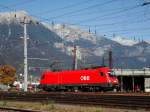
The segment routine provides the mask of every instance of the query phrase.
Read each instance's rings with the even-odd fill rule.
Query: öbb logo
[[[81,76],[80,79],[82,81],[86,81],[90,80],[90,76]]]

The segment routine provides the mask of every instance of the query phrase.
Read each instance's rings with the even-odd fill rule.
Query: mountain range
[[[113,63],[113,67],[118,68],[141,68],[150,66],[150,46],[149,42],[133,40],[128,39],[117,36],[111,39],[107,38],[107,37],[92,33],[84,30],[77,26],[70,25],[64,24],[51,24],[51,25],[44,23],[39,22],[38,19],[34,18],[29,15],[24,11],[20,11],[16,12],[10,12],[0,13],[0,64],[9,64],[17,68],[18,73],[23,73],[23,57],[24,59],[23,50],[24,44],[22,39],[24,31],[22,22],[23,22],[25,17],[29,21],[31,21],[27,24],[28,44],[28,60],[29,72],[35,74],[39,74],[39,70],[40,71],[44,69],[49,68],[57,70],[64,69],[72,69],[73,61],[73,52],[74,46],[77,46],[77,50],[78,68],[85,68],[83,67],[102,65],[102,59],[104,59],[105,65],[108,65],[108,53],[111,49],[112,53]]]

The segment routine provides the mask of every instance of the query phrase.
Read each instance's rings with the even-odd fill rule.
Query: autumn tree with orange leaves
[[[13,83],[16,79],[16,69],[13,67],[9,65],[1,65],[0,68],[0,84],[8,85],[9,84],[13,84]]]

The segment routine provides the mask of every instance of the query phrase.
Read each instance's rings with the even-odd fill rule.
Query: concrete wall
[[[145,92],[150,92],[150,76],[149,78],[145,78],[145,83],[144,81],[145,85],[144,83],[145,87]]]

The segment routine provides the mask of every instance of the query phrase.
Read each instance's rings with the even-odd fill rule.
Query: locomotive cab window
[[[104,76],[104,73],[102,72],[100,72],[100,76]]]

